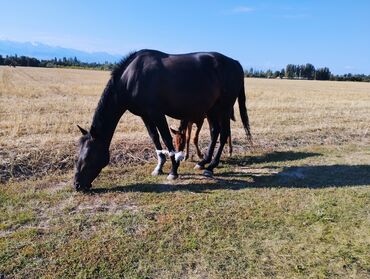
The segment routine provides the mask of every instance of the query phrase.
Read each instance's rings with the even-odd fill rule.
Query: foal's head
[[[178,130],[171,128],[170,129],[171,131],[174,136],[174,145],[176,152],[184,151],[185,147],[186,139],[186,131],[184,130]]]
[[[74,186],[77,191],[81,191],[90,190],[92,181],[97,177],[100,172],[109,162],[109,146],[100,139],[93,130],[89,132],[78,126],[83,136],[80,138],[79,153],[78,159],[75,166]]]

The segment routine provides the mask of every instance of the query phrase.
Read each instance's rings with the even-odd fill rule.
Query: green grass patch
[[[94,185],[92,194],[74,193],[71,183],[71,174],[21,182],[10,182],[0,187],[0,274],[10,277],[45,278],[275,278],[313,278],[348,277],[367,278],[370,273],[370,206],[370,177],[369,166],[364,163],[370,157],[365,147],[342,146],[341,148],[316,146],[308,148],[267,153],[262,152],[224,160],[216,172],[215,179],[206,179],[193,169],[193,162],[185,162],[180,169],[180,179],[174,182],[168,182],[165,177],[151,177],[150,173],[155,164],[147,164],[141,167],[111,168],[104,170]],[[353,151],[358,155],[352,158]]]

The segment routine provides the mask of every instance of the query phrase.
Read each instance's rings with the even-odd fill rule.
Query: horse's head
[[[184,151],[185,147],[186,139],[186,135],[185,130],[178,130],[171,128],[170,129],[171,131],[174,136],[174,141],[175,149],[177,152]]]
[[[75,167],[74,186],[77,191],[85,191],[91,189],[91,184],[101,171],[109,162],[109,147],[103,140],[99,139],[99,136],[92,130],[89,132],[78,126],[78,127],[83,135],[80,139],[79,144],[79,155]]]

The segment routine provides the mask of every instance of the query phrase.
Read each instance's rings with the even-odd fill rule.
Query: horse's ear
[[[77,126],[83,135],[86,135],[88,132],[84,129],[78,125]]]
[[[179,131],[171,127],[170,126],[170,131],[175,135],[176,135],[180,132]]]

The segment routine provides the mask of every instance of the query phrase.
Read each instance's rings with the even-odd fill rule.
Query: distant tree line
[[[308,63],[304,65],[299,65],[289,64],[284,68],[279,71],[266,70],[266,71],[253,69],[245,70],[245,77],[268,78],[296,79],[317,80],[351,81],[361,81],[370,82],[370,75],[358,74],[352,74],[350,73],[342,75],[335,75],[330,72],[329,68],[325,67],[319,68],[316,69],[312,64]],[[97,63],[95,62],[91,63],[83,62],[77,59],[77,57],[71,58],[67,58],[65,57],[57,59],[57,58],[46,60],[40,60],[32,57],[15,55],[13,56],[4,56],[0,55],[0,65],[17,66],[42,67],[55,68],[53,67],[83,68],[103,70],[112,70],[116,64],[107,62],[103,63]]]
[[[24,56],[16,56],[18,55],[10,56],[6,55],[4,58],[1,54],[0,57],[0,65],[17,66],[41,67],[47,67],[51,68],[56,67],[81,68],[86,68],[104,70],[109,70],[113,69],[114,65],[113,63],[107,63],[109,62],[101,63],[92,63],[82,62],[75,57],[73,58],[67,58],[65,57],[57,59],[57,58],[46,60],[40,60],[32,57]]]
[[[331,73],[328,67],[316,68],[312,64],[308,63],[304,65],[299,65],[289,64],[284,68],[280,70],[275,71],[269,70],[271,69],[265,71],[261,70],[256,70],[252,68],[245,70],[245,77],[270,78],[295,79],[312,80],[324,80],[347,81],[361,81],[370,82],[370,75],[358,74],[353,74],[335,75]]]

